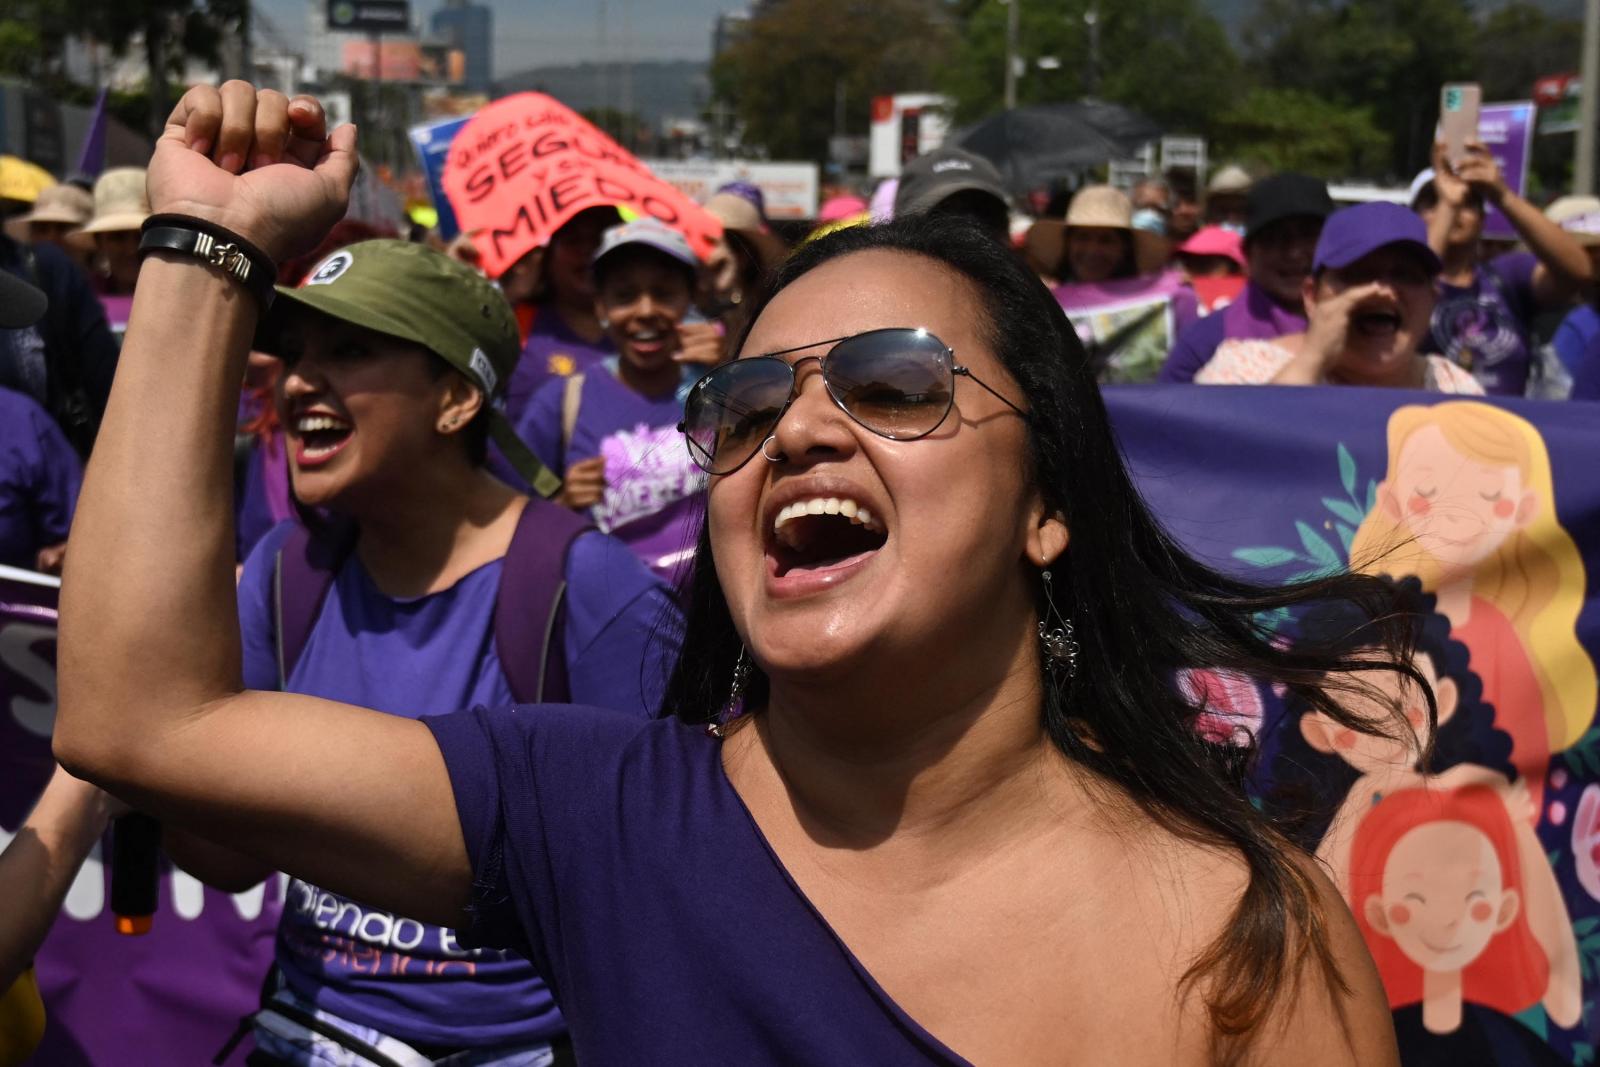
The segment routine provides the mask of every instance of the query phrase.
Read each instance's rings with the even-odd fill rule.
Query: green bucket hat
[[[370,330],[423,346],[439,356],[481,389],[490,407],[490,435],[508,461],[539,495],[549,498],[559,490],[561,480],[540,462],[516,434],[499,403],[520,355],[521,345],[515,314],[499,290],[475,270],[421,244],[392,239],[374,239],[347,246],[322,259],[297,289],[280,285],[262,334],[262,350],[271,352],[285,306],[299,305]]]

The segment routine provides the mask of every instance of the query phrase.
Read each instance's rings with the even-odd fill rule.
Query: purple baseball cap
[[[752,204],[765,220],[765,199],[763,189],[750,181],[736,180],[724,183],[714,191],[719,194],[724,193],[738,196]]]
[[[1432,274],[1437,274],[1442,266],[1440,259],[1428,244],[1426,226],[1420,217],[1403,205],[1380,201],[1374,201],[1342,209],[1328,216],[1314,253],[1313,272],[1345,268],[1380,248],[1391,245],[1412,245]]]
[[[683,234],[652,217],[647,216],[606,229],[603,233],[599,247],[591,262],[595,266],[621,248],[632,246],[648,247],[678,262],[693,272],[699,268],[701,263]]]

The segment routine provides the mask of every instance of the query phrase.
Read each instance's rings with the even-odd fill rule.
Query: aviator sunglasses
[[[891,440],[915,440],[931,434],[944,422],[953,406],[955,376],[968,378],[1025,418],[1027,413],[955,361],[953,350],[925,329],[900,327],[873,330],[725,363],[706,374],[691,389],[686,398],[684,418],[678,428],[684,434],[692,460],[709,475],[727,475],[739,470],[759,451],[797,395],[798,366],[816,360],[826,389],[835,405],[863,428]],[[779,356],[828,345],[825,355],[805,357],[790,364]]]

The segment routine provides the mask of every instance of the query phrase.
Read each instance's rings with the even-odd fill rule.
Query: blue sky
[[[601,58],[599,10],[605,8],[607,49],[613,62],[622,58],[709,59],[712,26],[718,12],[744,9],[744,0],[608,0],[603,4],[598,0],[486,0],[494,11],[496,44],[493,68],[497,77],[531,67],[572,63]],[[325,11],[327,0],[254,0],[256,6],[282,33],[291,47],[301,47],[306,33],[308,2]],[[423,24],[440,3],[435,0],[412,0],[413,19]]]

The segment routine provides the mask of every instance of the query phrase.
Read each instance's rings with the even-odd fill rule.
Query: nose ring
[[[768,446],[772,445],[775,441],[775,435],[767,437],[761,447],[761,453],[765,459],[773,463],[777,463],[782,461],[786,458],[781,451],[776,456],[768,451]]]

